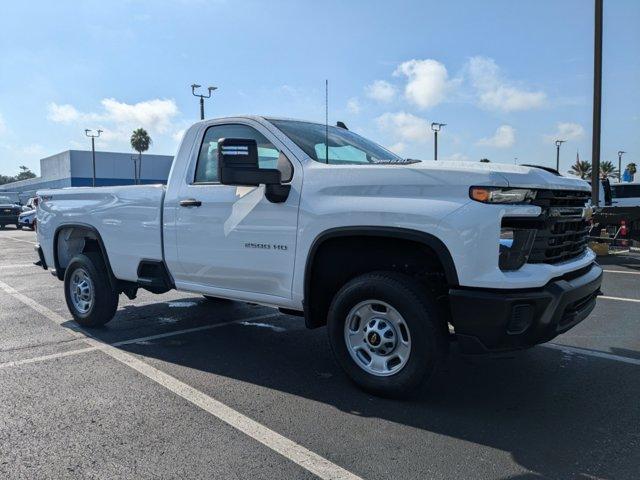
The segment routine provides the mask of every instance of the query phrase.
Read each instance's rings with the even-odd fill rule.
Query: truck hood
[[[590,191],[590,186],[586,181],[576,178],[559,176],[539,168],[498,163],[467,162],[457,161],[423,161],[419,163],[411,164],[406,167],[421,171],[428,170],[434,170],[463,175],[468,174],[472,177],[481,176],[483,173],[494,180],[501,178],[506,182],[505,186],[542,189],[565,189]]]

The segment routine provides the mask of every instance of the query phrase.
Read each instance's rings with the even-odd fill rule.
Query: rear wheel
[[[434,300],[411,277],[393,272],[375,272],[358,277],[350,281],[336,294],[330,308],[328,318],[328,333],[333,352],[338,362],[352,380],[364,390],[386,397],[406,397],[424,381],[429,378],[446,351],[446,341],[441,324],[444,320],[442,313]]]
[[[73,257],[65,271],[64,285],[65,289],[65,298],[69,311],[80,325],[86,327],[98,327],[104,325],[112,319],[117,309],[118,301],[118,293],[111,287],[106,266],[100,254],[95,252],[89,252]]]

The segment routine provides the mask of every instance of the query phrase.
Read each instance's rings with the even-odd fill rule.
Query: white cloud
[[[360,104],[357,98],[350,98],[347,103],[346,107],[348,112],[354,114],[359,114],[361,110]]]
[[[58,123],[70,123],[80,119],[81,115],[79,111],[74,107],[72,105],[66,104],[59,105],[55,103],[50,103],[48,106],[48,110],[49,112],[47,118],[52,121]]]
[[[81,112],[72,105],[68,104],[62,104],[50,103],[48,107],[48,119],[56,123],[77,124],[83,128],[91,127],[103,130],[101,137],[101,145],[106,148],[112,141],[122,147],[127,146],[132,130],[139,127],[145,128],[152,135],[164,135],[175,129],[173,122],[179,111],[174,99],[154,99],[131,104],[119,101],[113,98],[106,98],[101,101],[102,110],[97,112]]]
[[[449,81],[446,67],[441,63],[433,59],[417,60],[413,59],[405,62],[398,66],[394,73],[395,76],[405,75],[409,80],[405,88],[405,97],[412,103],[423,109],[435,106],[445,100],[446,95],[453,87],[455,82]]]
[[[568,122],[560,122],[556,124],[556,129],[555,133],[550,134],[543,136],[547,142],[553,142],[556,140],[577,140],[583,138],[585,134],[584,128],[580,124]]]
[[[508,148],[514,145],[515,141],[515,130],[512,126],[508,125],[502,125],[497,128],[493,136],[487,138],[483,138],[478,141],[476,145],[497,148]]]
[[[105,111],[105,118],[110,121],[120,124],[137,125],[147,129],[161,133],[168,131],[171,125],[171,121],[179,113],[175,100],[157,99],[130,104],[119,102],[112,98],[108,98],[101,101]]]
[[[430,139],[430,127],[428,122],[424,119],[405,112],[400,112],[392,113],[388,112],[378,117],[375,121],[380,129],[389,131],[394,138],[403,141],[418,141],[422,142]]]
[[[187,129],[180,129],[173,134],[173,139],[177,142],[181,142],[183,137],[186,130]]]
[[[500,110],[507,112],[539,108],[545,105],[548,96],[542,91],[530,91],[520,88],[504,78],[500,68],[493,59],[481,56],[476,56],[469,59],[466,68],[472,85],[476,90],[480,106],[487,109]]]
[[[370,98],[383,103],[388,103],[393,100],[396,94],[396,87],[388,82],[383,80],[375,80],[372,84],[365,87],[365,94]]]
[[[406,144],[403,142],[398,142],[394,144],[387,147],[388,149],[389,150],[398,155],[401,155],[405,152],[406,148]]]

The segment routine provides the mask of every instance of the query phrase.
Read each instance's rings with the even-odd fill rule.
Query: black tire
[[[66,302],[69,310],[76,322],[84,327],[99,327],[104,325],[112,319],[116,312],[118,304],[119,294],[111,287],[106,266],[100,253],[94,252],[88,252],[73,257],[65,270],[64,285]],[[84,312],[76,308],[71,297],[70,286],[75,271],[80,269],[86,273],[93,285],[93,301],[88,311]]]
[[[328,314],[328,331],[330,344],[337,362],[352,380],[365,391],[381,396],[395,398],[403,398],[409,396],[413,391],[430,377],[445,355],[447,340],[441,323],[446,321],[444,315],[431,295],[409,276],[393,272],[374,272],[359,276],[343,286],[333,299]],[[410,332],[411,350],[405,364],[398,372],[388,376],[377,376],[366,371],[358,365],[351,355],[345,339],[345,324],[350,311],[358,304],[372,299],[382,301],[394,308],[402,317]]]
[[[4,230],[6,226],[5,224],[0,224],[0,230]]]

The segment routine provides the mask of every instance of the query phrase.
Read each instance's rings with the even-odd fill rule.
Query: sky
[[[183,130],[199,118],[199,105],[189,86],[194,83],[219,87],[205,105],[207,118],[239,114],[263,114],[324,121],[325,79],[329,81],[329,122],[344,121],[349,128],[409,158],[433,159],[432,121],[445,123],[438,140],[439,159],[529,163],[555,166],[555,139],[567,140],[561,151],[561,171],[566,172],[579,150],[581,159],[590,160],[593,78],[593,0],[480,1],[277,0],[35,1],[4,1],[0,18],[0,174],[16,174],[22,164],[39,174],[39,159],[69,149],[90,149],[84,128],[105,130],[96,146],[101,150],[130,152],[129,137],[135,127],[147,128],[154,142],[148,153],[175,154]],[[627,151],[624,162],[640,160],[640,0],[604,0],[602,160],[617,161],[617,150]]]

